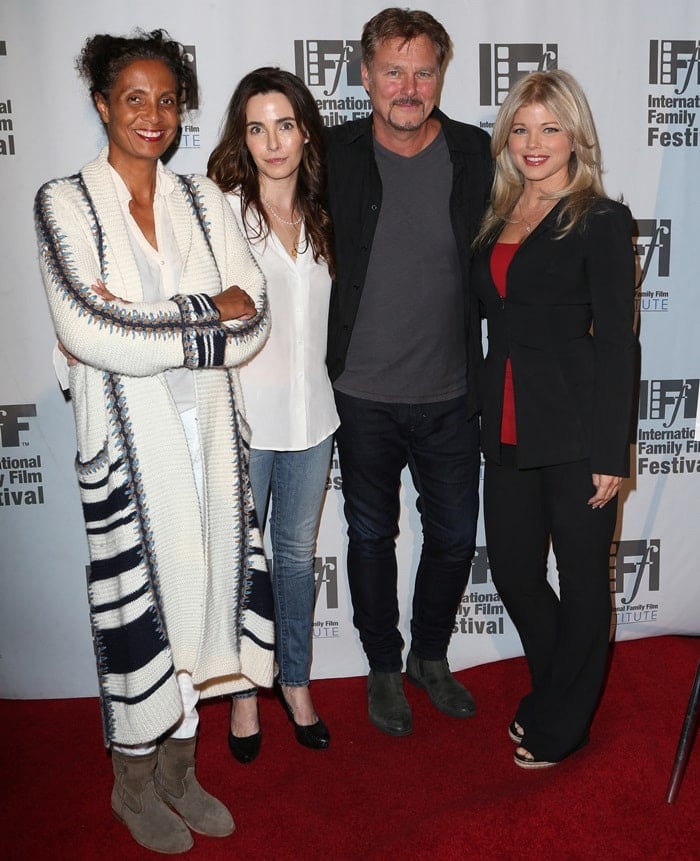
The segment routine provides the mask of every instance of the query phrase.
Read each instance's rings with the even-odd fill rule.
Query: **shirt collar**
[[[174,183],[172,178],[160,161],[157,164],[156,186],[155,193],[156,198],[164,197],[172,192],[174,188]],[[119,203],[122,207],[128,204],[131,199],[131,195],[128,188],[121,176],[113,167],[109,162],[107,162],[110,173],[114,183]]]

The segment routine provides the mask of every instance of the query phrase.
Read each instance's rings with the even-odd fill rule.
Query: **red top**
[[[511,361],[509,357],[506,361],[503,397],[503,404],[500,439],[502,444],[517,445],[515,406]],[[490,260],[490,272],[501,299],[505,298],[506,292],[506,277],[509,266],[518,247],[517,243],[503,243],[499,242],[494,245]]]

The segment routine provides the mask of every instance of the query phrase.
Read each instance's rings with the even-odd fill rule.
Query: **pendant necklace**
[[[515,225],[520,224],[524,224],[524,228],[528,236],[531,232],[554,207],[557,201],[554,201],[547,201],[548,207],[543,212],[541,217],[531,222],[523,215],[520,220],[503,219],[509,224]],[[530,216],[532,219],[532,215],[537,213],[539,211],[535,208]]]

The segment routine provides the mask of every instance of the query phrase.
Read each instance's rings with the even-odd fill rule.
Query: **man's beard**
[[[423,124],[425,120],[424,102],[413,99],[407,99],[405,100],[397,100],[392,103],[389,110],[387,121],[388,125],[397,130],[404,131],[411,131],[419,129]],[[402,122],[397,122],[393,120],[392,115],[393,108],[397,106],[407,105],[421,108],[421,114],[418,120],[406,120]]]

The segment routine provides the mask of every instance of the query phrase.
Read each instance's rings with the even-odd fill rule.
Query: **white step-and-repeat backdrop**
[[[73,63],[86,37],[97,32],[124,33],[135,27],[163,27],[188,47],[202,87],[198,107],[185,118],[181,146],[170,165],[180,172],[203,172],[231,92],[243,73],[269,63],[294,71],[308,83],[329,126],[368,113],[368,102],[359,77],[359,39],[363,23],[382,7],[373,2],[340,0],[252,3],[211,0],[205,2],[72,0],[68,6],[48,0],[4,0],[0,14],[0,171],[2,276],[0,286],[0,697],[94,696],[96,684],[85,593],[86,544],[72,463],[75,451],[72,415],[57,386],[50,361],[54,338],[36,261],[31,205],[37,187],[48,179],[73,173],[96,155],[104,141],[101,126]],[[610,569],[619,640],[671,633],[700,634],[700,505],[700,434],[698,424],[700,381],[700,4],[695,0],[590,0],[586,3],[539,0],[535,7],[516,0],[427,0],[421,5],[443,22],[455,43],[440,104],[453,117],[489,129],[505,93],[518,75],[555,65],[573,72],[587,90],[602,141],[608,194],[627,200],[638,223],[639,302],[642,360],[638,428],[617,539],[611,550]],[[361,675],[367,666],[352,624],[344,558],[346,546],[339,468],[334,460],[318,545],[314,677]],[[454,670],[521,654],[520,643],[491,583],[481,526],[477,552],[448,655]],[[407,474],[400,540],[402,630],[406,631],[420,533],[414,493]]]

